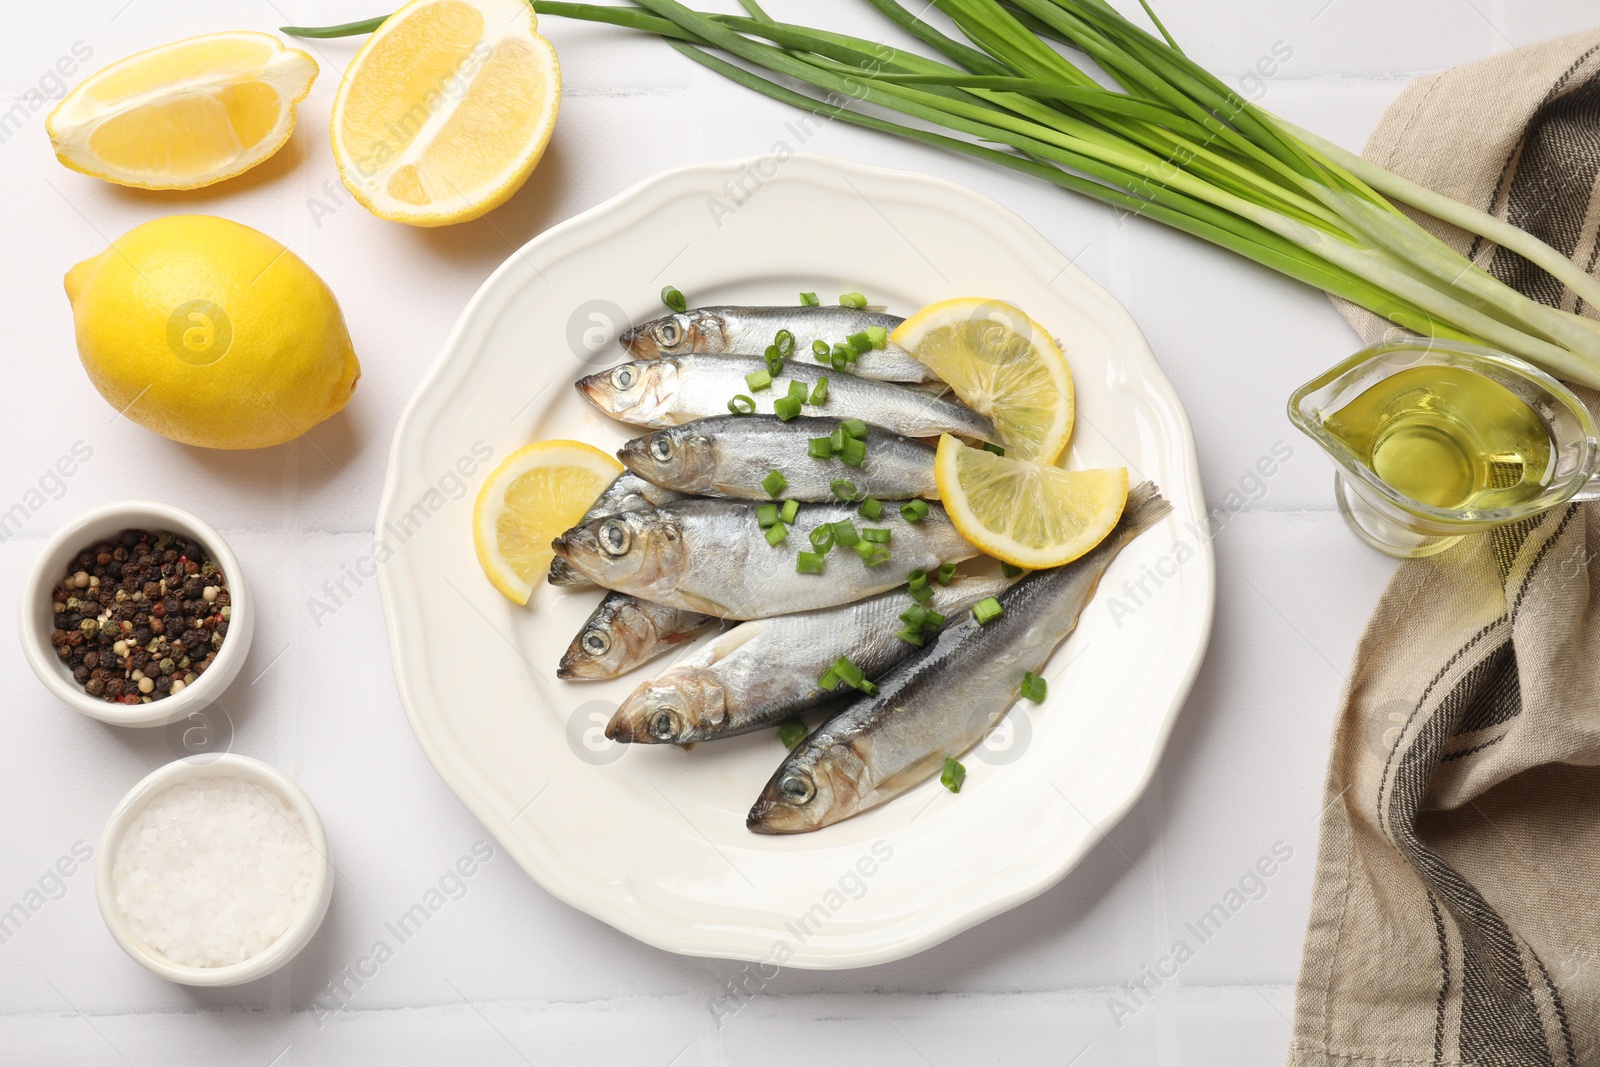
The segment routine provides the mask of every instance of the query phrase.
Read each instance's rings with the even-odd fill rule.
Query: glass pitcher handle
[[[1591,475],[1589,479],[1573,496],[1569,498],[1569,502],[1585,502],[1600,499],[1600,472]]]

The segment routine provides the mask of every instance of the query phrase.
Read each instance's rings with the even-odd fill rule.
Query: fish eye
[[[656,329],[657,340],[659,345],[669,348],[674,347],[679,344],[683,336],[683,330],[675,319],[669,318],[659,323]]]
[[[651,441],[649,447],[650,454],[658,461],[665,462],[671,458],[673,447],[671,440],[663,433],[654,437]]]
[[[618,390],[628,390],[635,382],[635,372],[632,367],[624,365],[616,368],[612,375],[612,383]]]
[[[627,552],[631,541],[631,534],[625,523],[614,519],[604,522],[599,531],[598,540],[602,549],[609,555],[620,556]]]
[[[677,717],[673,710],[667,707],[660,707],[651,717],[648,723],[648,729],[652,737],[663,741],[670,740],[678,734]]]
[[[591,629],[584,632],[580,642],[582,649],[588,654],[596,657],[605,655],[611,649],[611,638],[604,630]]]
[[[814,796],[816,791],[813,783],[809,777],[797,774],[791,774],[783,777],[778,784],[778,791],[781,797],[789,803],[802,805],[808,803]]]

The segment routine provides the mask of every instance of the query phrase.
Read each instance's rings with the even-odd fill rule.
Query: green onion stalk
[[[1538,266],[1590,304],[1600,306],[1600,283],[1553,248],[1502,220],[1419,186],[1254,106],[1186,56],[1142,0],[1157,33],[1145,31],[1102,0],[932,0],[954,35],[917,16],[897,0],[861,0],[938,56],[774,19],[754,0],[741,0],[745,15],[700,12],[673,0],[644,0],[608,5],[538,0],[539,14],[611,24],[657,35],[687,57],[752,90],[808,111],[966,155],[1041,179],[1124,211],[1169,225],[1357,304],[1416,334],[1487,345],[1525,358],[1562,379],[1600,388],[1600,324],[1518,294],[1422,228],[1399,204],[1476,234]],[[283,27],[291,35],[324,39],[371,32],[384,22],[379,18],[334,27]],[[1092,62],[1115,85],[1110,89],[1085,69]]]

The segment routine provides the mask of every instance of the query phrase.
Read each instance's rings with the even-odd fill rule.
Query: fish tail
[[[1172,504],[1162,496],[1154,483],[1146,480],[1129,490],[1122,515],[1119,521],[1119,531],[1125,540],[1131,540],[1158,523],[1172,512]]]

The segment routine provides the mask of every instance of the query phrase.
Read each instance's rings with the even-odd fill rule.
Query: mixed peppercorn
[[[66,576],[53,591],[54,628],[50,639],[58,657],[90,696],[112,703],[146,703],[178,693],[198,679],[214,662],[228,629],[232,603],[225,576],[197,541],[168,531],[125,530],[119,535],[86,548],[69,562]]]

